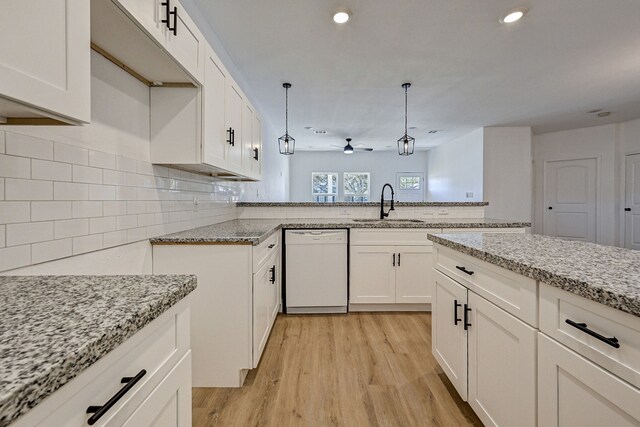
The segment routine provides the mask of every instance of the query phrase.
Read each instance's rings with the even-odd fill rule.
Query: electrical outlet
[[[194,207],[193,211],[196,212],[199,210],[199,200],[197,196],[195,196],[193,200],[193,203]]]
[[[350,210],[345,209],[343,209],[340,211],[340,215],[343,216],[349,216],[351,215],[349,211]]]
[[[466,198],[472,198],[474,197],[474,193],[472,192],[466,192]]]
[[[426,209],[428,210],[424,210],[423,214],[426,216],[432,216],[434,215],[434,211],[430,209]]]

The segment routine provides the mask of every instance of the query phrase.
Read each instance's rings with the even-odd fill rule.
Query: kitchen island
[[[434,356],[461,397],[467,401],[486,425],[639,425],[640,416],[640,252],[625,249],[537,235],[486,233],[433,234],[428,237],[435,243],[434,263],[435,281],[432,328],[432,348]]]
[[[143,400],[151,398],[175,367],[190,368],[188,320],[189,295],[196,287],[196,277],[189,275],[177,276],[0,276],[0,427],[16,422],[15,426],[84,424],[91,415],[86,413],[89,407],[103,404],[122,387],[120,377],[135,379],[128,394],[104,414],[101,421],[107,419],[125,421],[143,409]],[[182,409],[190,413],[190,405]]]

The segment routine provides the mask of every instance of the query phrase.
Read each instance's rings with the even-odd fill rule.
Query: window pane
[[[412,176],[404,176],[400,177],[400,189],[405,190],[419,190],[420,188],[420,177]]]
[[[345,195],[369,195],[369,185],[370,173],[344,173],[344,191]]]

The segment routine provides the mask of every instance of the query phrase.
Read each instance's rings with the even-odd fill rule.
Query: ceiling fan
[[[363,144],[358,144],[354,146],[351,145],[352,138],[346,138],[347,144],[343,147],[344,146],[330,145],[333,147],[339,148],[343,150],[344,154],[353,154],[355,150],[356,151],[360,151],[369,152],[373,151],[373,148],[366,147],[365,148]]]

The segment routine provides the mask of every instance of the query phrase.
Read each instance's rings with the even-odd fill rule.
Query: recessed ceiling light
[[[603,117],[607,117],[611,115],[611,112],[601,112],[597,114],[599,118],[600,117],[603,118]]]
[[[523,8],[517,8],[519,9],[514,9],[510,11],[499,19],[500,23],[506,24],[510,24],[515,22],[519,20],[527,13],[527,9]]]
[[[327,134],[327,131],[325,130],[314,130],[314,133],[318,135],[322,135]]]
[[[336,11],[333,16],[333,21],[338,24],[343,24],[347,22],[350,18],[350,13],[349,11],[345,9],[341,9],[341,10]]]
[[[314,128],[310,126],[306,126],[306,127],[303,128],[307,130],[311,130]]]

